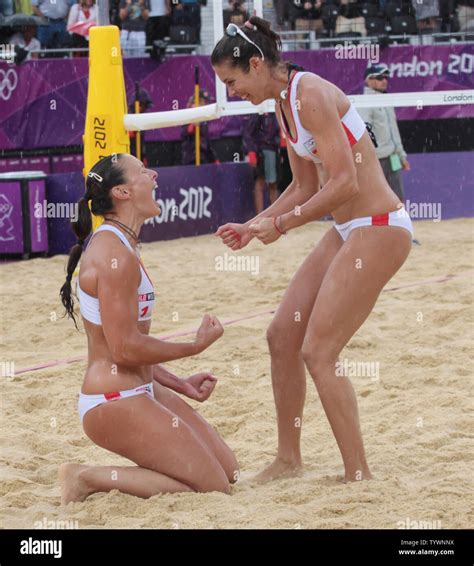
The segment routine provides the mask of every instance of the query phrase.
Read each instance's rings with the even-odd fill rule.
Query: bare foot
[[[303,468],[301,462],[292,462],[284,461],[276,457],[275,461],[254,477],[252,480],[259,483],[264,483],[278,479],[282,479],[302,476],[303,472]]]
[[[83,501],[92,493],[81,476],[81,472],[89,467],[89,466],[69,463],[65,463],[60,465],[58,472],[58,476],[61,489],[61,504],[66,505],[71,502],[76,501]]]

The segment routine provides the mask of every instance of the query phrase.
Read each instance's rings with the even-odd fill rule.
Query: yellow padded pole
[[[130,143],[128,134],[124,126],[124,117],[128,110],[127,105],[120,40],[120,34],[118,26],[97,26],[90,29],[89,42],[89,77],[85,129],[83,138],[84,146],[84,177],[89,172],[93,165],[103,157],[116,153],[130,153]],[[103,218],[93,215],[93,231],[103,222]]]

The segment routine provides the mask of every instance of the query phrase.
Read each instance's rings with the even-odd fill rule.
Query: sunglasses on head
[[[261,54],[262,60],[264,60],[264,56],[263,52],[259,46],[251,40],[248,37],[236,24],[230,23],[227,27],[225,32],[228,36],[233,37],[237,37],[235,36],[240,35],[242,37],[248,42],[256,47],[260,53]]]

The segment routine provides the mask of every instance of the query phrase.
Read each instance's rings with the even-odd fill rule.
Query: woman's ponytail
[[[282,48],[281,38],[277,33],[272,30],[269,22],[257,16],[252,16],[246,21],[253,25],[260,34],[268,38],[269,41],[273,44],[274,50],[273,50],[278,56],[278,61],[280,58],[279,53],[281,52]]]
[[[73,275],[81,257],[83,250],[84,243],[92,229],[92,220],[89,208],[87,194],[78,201],[78,217],[77,221],[71,223],[72,228],[77,238],[77,242],[70,250],[66,271],[67,273],[65,282],[61,288],[60,295],[62,303],[66,310],[66,314],[73,320],[77,330],[78,329],[74,311],[74,300],[72,294],[72,288],[71,284]]]

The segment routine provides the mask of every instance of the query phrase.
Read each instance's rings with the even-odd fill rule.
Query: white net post
[[[105,26],[110,25],[109,2],[109,0],[97,0],[97,26]]]
[[[213,12],[214,34],[214,45],[221,39],[224,33],[223,18],[223,11],[222,0],[213,0]],[[216,76],[216,103],[218,109],[223,108],[227,102],[226,88],[223,82]]]

